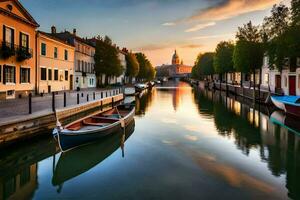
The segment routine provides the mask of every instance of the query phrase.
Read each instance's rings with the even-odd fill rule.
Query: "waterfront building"
[[[121,65],[123,69],[123,71],[122,75],[118,76],[120,77],[115,77],[116,81],[114,82],[117,84],[124,84],[126,81],[126,75],[125,77],[126,69],[126,53],[121,50],[119,50],[118,57],[120,61]]]
[[[72,45],[56,37],[50,33],[46,33],[38,30],[37,35],[37,89],[38,93],[49,93],[53,91],[73,90],[73,85],[74,63],[75,47]],[[52,30],[52,32],[57,32],[54,30]],[[52,29],[55,29],[53,26]]]
[[[173,54],[171,62],[173,64],[169,65],[165,65],[157,66],[156,69],[158,76],[171,77],[175,77],[173,78],[180,77],[185,77],[190,76],[192,70],[192,66],[184,65],[183,61],[181,60],[180,62],[180,58],[176,50],[175,50],[174,54]]]
[[[75,46],[74,70],[74,89],[79,89],[94,88],[96,87],[96,77],[94,68],[95,66],[94,56],[95,52],[95,48],[91,43],[89,40],[79,37],[76,33],[76,29],[73,29],[73,32],[71,33],[67,31],[57,33],[55,28],[53,28],[52,31],[52,35],[61,39],[65,41],[69,44]]]
[[[264,57],[264,63],[262,67],[262,72],[261,76],[262,82],[262,87],[265,88],[269,89],[272,93],[280,93],[286,95],[300,95],[300,58],[299,58],[293,63],[288,59],[286,59],[286,61],[281,72],[276,69],[270,69],[269,65],[269,61],[268,57]]]
[[[36,80],[35,73],[36,75],[35,58],[35,34],[36,28],[40,26],[18,0],[2,0],[0,3],[0,38],[1,42],[0,51],[0,99],[10,99],[18,97],[26,96],[30,93],[34,92]]]

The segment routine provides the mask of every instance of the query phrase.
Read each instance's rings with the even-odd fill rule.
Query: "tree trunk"
[[[255,91],[256,80],[255,75],[255,69],[253,72],[253,99],[255,103],[256,98]]]
[[[261,90],[262,76],[262,70],[260,67],[259,72],[259,89],[258,87],[259,91],[259,101],[261,97]]]
[[[109,79],[108,75],[105,75],[105,84],[107,87],[108,83],[108,77]]]
[[[226,95],[228,92],[228,73],[226,71],[225,76],[226,91]]]

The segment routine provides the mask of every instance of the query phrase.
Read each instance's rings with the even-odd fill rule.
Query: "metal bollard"
[[[77,104],[81,103],[80,102],[79,99],[80,101],[80,96],[78,92],[77,94]]]
[[[101,92],[101,100],[103,97],[103,92]]]
[[[84,93],[81,93],[81,97],[84,97]]]
[[[52,111],[55,112],[55,92],[52,92]]]
[[[89,102],[89,94],[87,94],[87,102]]]
[[[29,114],[32,114],[32,93],[29,93]]]
[[[66,107],[66,92],[64,92],[64,107]]]
[[[103,101],[101,101],[101,107],[100,108],[102,112],[103,110]]]
[[[114,105],[114,98],[112,96],[112,103],[111,101],[112,107],[113,109]]]
[[[93,100],[97,99],[96,98],[95,96],[96,96],[94,91],[93,93]]]

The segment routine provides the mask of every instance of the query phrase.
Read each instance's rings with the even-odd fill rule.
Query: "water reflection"
[[[268,163],[268,167],[274,176],[286,175],[286,187],[289,191],[288,196],[293,199],[300,199],[300,158],[299,137],[294,133],[299,133],[297,119],[286,116],[283,113],[276,111],[271,115],[272,120],[271,121],[268,115],[268,108],[261,106],[255,107],[251,104],[244,103],[235,99],[237,97],[227,97],[219,92],[207,91],[197,91],[195,94],[195,98],[199,106],[199,113],[205,116],[213,116],[215,125],[220,135],[227,137],[234,138],[237,149],[241,150],[245,155],[249,155],[251,149],[259,149],[261,160]],[[209,168],[214,169],[211,165]]]
[[[9,150],[1,151],[0,156],[0,199],[31,199],[34,195],[35,191],[38,187],[38,174],[37,176],[38,168],[38,162],[58,152],[58,149],[54,140],[47,138],[43,139],[39,139],[38,141],[33,141],[29,144],[31,145],[23,144],[10,148]]]
[[[121,147],[122,151],[122,157],[126,156],[124,150],[125,145],[125,141],[129,138],[134,131],[135,121],[133,120],[126,128],[126,130],[113,134],[109,137],[104,140],[101,140],[98,142],[83,146],[67,152],[61,154],[57,164],[55,168],[54,173],[52,180],[53,186],[59,186],[57,190],[60,193],[62,189],[63,183],[81,174],[86,172],[100,163],[108,157],[120,147]]]

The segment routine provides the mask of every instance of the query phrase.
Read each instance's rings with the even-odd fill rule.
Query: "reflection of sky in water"
[[[224,131],[225,135],[221,135],[216,126],[214,118],[201,113],[202,107],[195,102],[194,91],[185,83],[179,82],[181,88],[153,89],[151,99],[147,106],[145,115],[136,118],[136,124],[135,131],[125,144],[125,158],[121,157],[120,148],[95,167],[84,173],[64,183],[60,194],[56,193],[57,188],[51,187],[51,173],[52,158],[47,159],[39,163],[39,187],[35,194],[35,199],[48,198],[70,198],[74,197],[87,199],[91,198],[112,199],[221,199],[284,199],[287,195],[285,174],[277,177],[272,174],[266,161],[262,161],[261,154],[266,149],[255,145],[249,147],[249,152],[245,153],[242,146],[237,144],[239,135],[236,129],[229,131]],[[235,109],[237,114],[243,112],[238,104],[231,102],[228,105]],[[264,134],[260,138],[266,145],[272,136]],[[256,126],[258,120],[252,118]],[[225,123],[230,123],[230,119],[226,119]],[[211,108],[203,107],[204,111]],[[267,129],[264,124],[262,130]],[[256,131],[252,130],[251,134]]]

